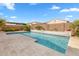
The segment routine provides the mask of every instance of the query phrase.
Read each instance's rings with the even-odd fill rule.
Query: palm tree
[[[70,27],[72,30],[73,34],[76,34],[74,35],[79,34],[79,20],[75,20],[70,26]]]
[[[0,30],[2,30],[5,24],[5,20],[1,18],[0,19]]]
[[[41,26],[39,25],[35,27],[37,30],[43,30],[45,29]]]

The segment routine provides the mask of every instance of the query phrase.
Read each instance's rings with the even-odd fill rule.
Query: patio
[[[0,55],[1,55],[5,56],[3,55],[8,56],[64,56],[64,54],[62,54],[54,50],[53,50],[41,45],[34,42],[35,40],[26,36],[21,35],[19,34],[15,34],[7,35],[3,32],[0,32]],[[66,54],[66,55],[70,56],[69,55],[73,56],[71,55],[77,55],[75,56],[79,55],[79,49],[77,48],[72,48],[71,44],[72,45],[73,44],[69,43],[70,48],[69,46]],[[77,40],[78,42],[77,41],[78,45],[77,43],[78,46],[75,47],[78,47],[79,45],[79,40]],[[70,42],[74,42],[76,41],[70,40]]]

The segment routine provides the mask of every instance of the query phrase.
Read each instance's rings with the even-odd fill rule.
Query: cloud
[[[16,5],[13,3],[8,3],[7,2],[6,7],[11,10],[15,10],[14,6]]]
[[[5,6],[7,9],[11,10],[15,10],[14,5],[15,7],[15,3],[1,3],[1,6]]]
[[[60,9],[60,7],[55,5],[54,4],[51,8],[52,10],[56,10]]]
[[[9,18],[14,18],[12,19],[18,18],[16,16],[12,16]]]
[[[29,3],[29,5],[37,5],[37,3]]]
[[[72,18],[70,17],[74,17],[71,15],[67,15],[67,17]]]
[[[4,14],[0,12],[0,15],[2,15]]]
[[[71,12],[72,11],[79,12],[79,8],[68,8],[60,10],[60,12]]]

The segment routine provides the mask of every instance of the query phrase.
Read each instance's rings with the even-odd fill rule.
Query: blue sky
[[[0,3],[0,17],[3,17],[7,20],[5,21],[16,22],[24,23],[33,22],[45,22],[56,19],[59,19],[72,21],[76,19],[79,19],[79,4],[75,3],[77,4],[73,3],[75,4],[63,3]]]

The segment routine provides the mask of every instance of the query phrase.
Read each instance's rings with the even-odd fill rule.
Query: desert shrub
[[[31,29],[30,25],[26,25],[28,24],[24,25],[24,28],[22,28],[26,31],[29,31],[29,33]]]
[[[7,32],[10,31],[16,31],[16,28],[7,27],[9,28],[5,28],[2,30]]]
[[[77,30],[76,35],[79,36],[79,30]]]
[[[1,32],[4,26],[5,26],[5,21],[6,23],[5,19],[1,18],[0,19],[0,30]]]
[[[39,25],[39,26],[34,27],[38,30],[44,30],[44,28],[43,27]]]

